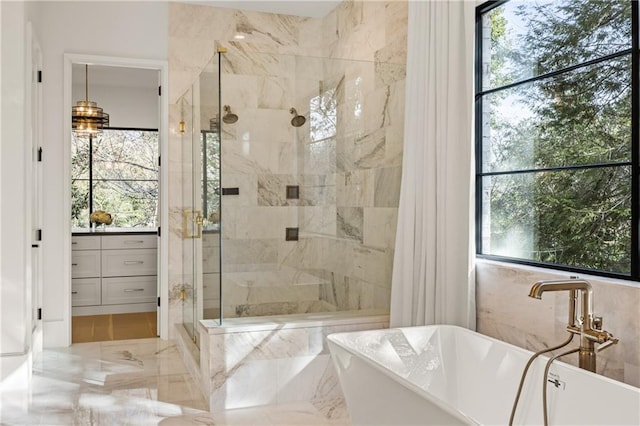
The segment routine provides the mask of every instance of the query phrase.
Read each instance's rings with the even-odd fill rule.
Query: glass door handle
[[[202,226],[204,222],[204,219],[201,213],[202,212],[198,210],[185,209],[183,212],[183,239],[192,239],[201,238],[202,234]]]

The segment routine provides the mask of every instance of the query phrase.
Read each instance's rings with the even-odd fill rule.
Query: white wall
[[[40,19],[36,21],[44,54],[44,77],[43,85],[45,144],[44,149],[44,181],[43,266],[45,272],[43,314],[45,347],[63,346],[70,343],[70,326],[65,317],[70,308],[70,296],[65,290],[64,276],[68,276],[70,265],[70,247],[65,246],[64,230],[69,222],[69,207],[61,204],[65,192],[70,190],[64,176],[64,144],[69,142],[64,140],[63,87],[63,54],[70,53],[144,59],[167,60],[167,43],[168,19],[167,2],[37,2]]]
[[[0,256],[0,352],[0,387],[9,386],[13,388],[25,387],[30,373],[31,321],[31,215],[30,186],[26,180],[31,171],[31,140],[28,97],[31,92],[30,65],[30,40],[27,36],[28,22],[33,12],[32,4],[17,2],[0,2],[0,31],[1,57],[0,88],[1,92],[0,115],[0,148]]]
[[[110,127],[148,128],[158,128],[159,124],[158,109],[158,92],[157,88],[141,88],[123,87],[101,86],[91,85],[89,91],[89,100],[97,103],[99,107],[103,108],[103,111],[109,114],[110,122]],[[85,96],[85,85],[74,85],[72,91],[72,100],[74,105],[77,100],[84,100]]]
[[[26,50],[25,27],[25,8],[19,3],[3,3],[2,2],[2,95],[1,100],[3,125],[1,130],[0,191],[2,202],[1,206],[0,227],[1,242],[0,247],[0,269],[1,275],[0,300],[1,304],[0,314],[2,330],[0,341],[0,353],[22,352],[25,348],[25,343],[26,275],[24,230],[25,228],[24,213],[26,201],[24,182],[21,178],[24,174],[25,166],[24,152],[20,141],[25,140],[26,110],[25,87],[25,60]]]

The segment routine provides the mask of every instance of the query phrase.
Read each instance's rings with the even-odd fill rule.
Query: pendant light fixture
[[[109,126],[109,115],[104,112],[102,108],[98,107],[96,102],[89,101],[88,92],[88,65],[85,65],[85,101],[77,101],[76,105],[72,107],[72,128],[75,133],[80,136],[93,136],[101,132],[103,128]]]

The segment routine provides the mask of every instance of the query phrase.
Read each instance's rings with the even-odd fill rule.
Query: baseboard
[[[43,320],[43,348],[66,347],[71,346],[70,326],[68,322],[61,320]]]

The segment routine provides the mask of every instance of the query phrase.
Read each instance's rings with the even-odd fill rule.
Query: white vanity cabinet
[[[157,236],[153,234],[132,234],[92,235],[73,235],[72,240],[72,303],[74,315],[94,315],[114,313],[147,312],[155,310],[157,301]]]

